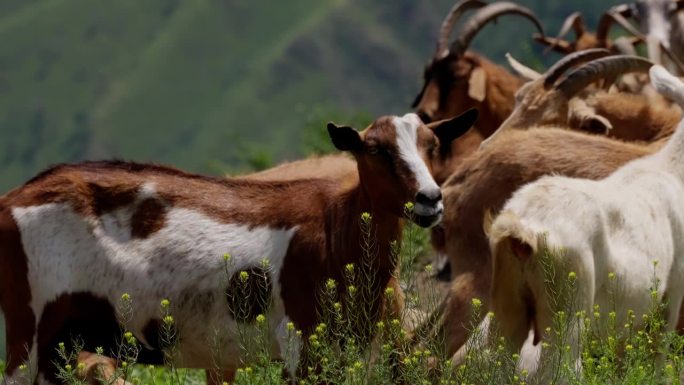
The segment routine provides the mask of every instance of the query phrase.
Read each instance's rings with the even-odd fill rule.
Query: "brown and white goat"
[[[78,334],[88,352],[99,346],[111,354],[121,329],[114,307],[123,293],[130,293],[136,306],[126,326],[142,345],[139,362],[161,362],[159,300],[169,298],[178,333],[179,366],[212,368],[213,349],[207,341],[215,341],[221,350],[221,369],[235,369],[239,364],[239,348],[234,330],[238,323],[253,322],[260,313],[267,314],[274,356],[281,355],[288,321],[308,334],[317,322],[316,294],[326,278],[341,279],[345,263],[353,263],[361,256],[359,218],[363,211],[371,214],[378,248],[374,264],[374,290],[384,290],[394,268],[390,255],[390,241],[400,239],[405,202],[415,202],[412,219],[422,227],[438,223],[442,214],[441,192],[429,172],[430,160],[437,151],[472,125],[478,113],[471,111],[429,130],[414,113],[399,117],[381,117],[360,133],[350,127],[327,125],[335,147],[354,154],[358,172],[343,180],[308,179],[277,182],[221,179],[193,175],[161,166],[119,162],[91,162],[53,167],[0,198],[0,305],[7,321],[7,360],[6,381],[56,382],[56,348],[59,341],[68,344]],[[237,317],[225,292],[233,279],[226,279],[223,253],[232,254],[229,276],[237,277],[241,271],[254,271],[267,279],[257,294],[267,301],[250,301],[246,315]],[[363,305],[376,318],[382,310],[381,299]],[[302,350],[288,360],[306,356],[306,338]],[[23,362],[28,362],[28,371],[18,370]],[[265,272],[263,261],[269,261]]]
[[[513,94],[523,84],[523,80],[478,54],[467,50],[470,43],[481,29],[489,22],[504,14],[516,14],[521,15],[533,22],[536,28],[543,34],[543,30],[541,24],[532,11],[519,5],[508,2],[499,2],[488,5],[479,0],[460,0],[451,10],[443,22],[440,31],[436,51],[426,66],[424,73],[424,83],[412,106],[422,119],[427,122],[448,118],[470,108],[477,108],[480,112],[477,129],[482,139],[490,135],[510,113],[513,107]],[[449,35],[462,13],[471,8],[480,8],[462,27],[456,40],[449,46]]]

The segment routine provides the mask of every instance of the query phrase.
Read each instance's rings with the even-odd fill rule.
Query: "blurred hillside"
[[[51,163],[110,157],[166,163],[192,171],[214,173],[296,156],[302,152],[304,125],[312,123],[312,111],[335,111],[338,116],[363,111],[369,116],[406,112],[420,87],[422,70],[433,49],[440,22],[454,1],[450,0],[396,0],[388,2],[353,0],[290,0],[281,2],[257,0],[120,0],[100,3],[89,0],[3,0],[0,4],[0,178],[0,193],[17,185]],[[476,39],[472,46],[500,63],[506,50],[534,65],[540,65],[541,51],[529,38],[534,28],[514,15],[489,26]],[[583,10],[591,27],[602,12],[616,1],[520,1],[536,10],[551,35],[556,33],[563,18],[574,10]]]

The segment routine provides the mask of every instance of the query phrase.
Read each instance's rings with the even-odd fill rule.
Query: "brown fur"
[[[449,153],[445,154],[442,166],[435,174],[435,180],[440,184],[462,162],[463,158],[476,150],[483,139],[489,137],[510,114],[514,106],[514,94],[524,82],[504,68],[469,50],[461,57],[456,58],[449,56],[436,62],[430,63],[426,69],[424,91],[414,110],[426,121],[435,121],[453,117],[470,108],[477,108],[480,114],[475,128],[465,135],[453,141]],[[478,101],[469,96],[469,80],[475,68],[484,71],[486,77],[484,101]]]
[[[523,130],[533,127],[566,127],[594,133],[609,128],[605,135],[617,139],[635,141],[653,141],[671,134],[681,115],[680,109],[665,103],[654,103],[653,99],[645,96],[626,93],[585,92],[572,99],[568,99],[562,92],[554,88],[545,89],[543,85],[544,79],[540,78],[524,85],[518,93],[519,101],[511,114],[486,144],[490,146],[500,134],[514,130]],[[583,106],[582,111],[572,108],[578,105]],[[611,127],[605,127],[603,122],[608,122]],[[586,122],[586,126],[580,125]]]
[[[681,118],[681,110],[676,105],[653,103],[654,101],[644,96],[621,93],[616,94],[600,92],[587,99],[587,104],[593,108],[598,115],[606,117],[611,123],[613,127],[608,136],[629,141],[640,141],[651,142],[667,138],[672,134]]]
[[[538,42],[548,46],[555,51],[564,55],[583,50],[594,48],[611,48],[611,41],[599,41],[594,33],[584,30],[577,36],[574,41],[570,41],[562,39],[552,38],[547,37],[536,34],[532,37]]]
[[[346,154],[330,154],[332,155],[314,156],[300,160],[284,163],[269,169],[259,172],[236,176],[237,178],[251,180],[276,181],[283,181],[312,178],[322,178],[331,179],[344,178],[347,174],[356,172],[356,163],[353,158]]]
[[[603,178],[628,161],[650,153],[652,149],[647,147],[560,129],[539,128],[526,131],[511,131],[497,139],[496,145],[489,146],[465,160],[443,186],[444,204],[446,208],[442,225],[445,232],[445,244],[437,246],[449,256],[452,265],[453,279],[442,318],[440,327],[447,341],[447,352],[453,354],[467,340],[471,301],[475,297],[488,301],[491,284],[492,267],[488,241],[485,232],[484,215],[487,210],[498,211],[513,192],[523,185],[547,174],[556,174],[593,179]],[[550,149],[563,149],[558,151],[550,151]]]
[[[3,246],[0,250],[0,292],[0,308],[13,310],[4,312],[5,319],[6,347],[7,357],[5,370],[7,375],[11,375],[18,369],[20,365],[28,359],[27,353],[33,344],[33,336],[35,332],[36,319],[29,305],[31,300],[31,293],[27,277],[28,271],[27,258],[22,245],[19,230],[13,218],[9,208],[3,205],[3,199],[0,197],[0,242]]]

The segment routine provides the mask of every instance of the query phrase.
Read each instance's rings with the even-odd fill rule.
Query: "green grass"
[[[496,314],[485,313],[478,298],[472,300],[472,338],[465,352],[465,359],[455,366],[444,354],[444,342],[434,336],[412,335],[409,326],[424,322],[440,300],[433,287],[420,288],[415,279],[429,269],[422,261],[430,253],[427,232],[411,225],[406,228],[402,247],[394,249],[400,272],[399,278],[406,295],[406,310],[400,314],[387,314],[375,323],[359,329],[358,325],[366,325],[368,315],[361,305],[372,275],[368,262],[373,255],[372,217],[361,217],[363,256],[356,265],[346,265],[343,281],[326,281],[319,297],[324,311],[314,333],[305,337],[292,325],[288,325],[289,350],[306,339],[311,349],[308,363],[300,369],[296,383],[304,385],[324,383],[349,384],[517,384],[678,384],[684,371],[684,337],[668,331],[662,317],[664,307],[657,299],[659,283],[655,278],[651,293],[651,306],[646,314],[638,315],[627,309],[618,308],[619,277],[609,274],[611,304],[607,310],[596,306],[589,312],[577,310],[573,305],[576,299],[578,276],[573,271],[563,277],[562,266],[554,266],[554,251],[543,254],[538,262],[546,277],[547,296],[554,309],[553,326],[545,329],[541,358],[544,370],[533,374],[517,368],[521,356],[507,349],[506,341],[499,337],[495,325],[486,333],[478,326],[482,317],[491,317],[496,326]],[[259,315],[253,323],[239,326],[236,332],[240,341],[242,366],[238,371],[234,384],[286,384],[281,375],[287,362],[271,360],[267,318]],[[119,375],[135,384],[200,384],[206,381],[205,371],[134,365],[138,342],[130,333],[123,332]],[[169,359],[179,354],[175,349],[175,324],[166,299],[160,307],[164,324],[161,337],[167,347],[164,354]],[[76,374],[77,366],[70,352],[60,350],[62,356],[61,375],[68,384],[83,385]],[[118,308],[123,317],[135,310],[135,300],[124,294]],[[575,359],[570,345],[572,338],[578,341],[582,372],[575,371]],[[375,340],[368,349],[361,342],[368,331],[376,335]],[[382,296],[390,301],[396,293],[387,288]],[[244,272],[239,276],[243,283],[255,278]],[[229,267],[231,257],[223,257]]]

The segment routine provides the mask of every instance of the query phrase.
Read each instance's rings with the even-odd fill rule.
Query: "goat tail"
[[[654,65],[650,68],[649,73],[650,79],[653,86],[660,94],[673,101],[681,108],[684,110],[684,84],[680,79],[673,75],[660,65]]]
[[[538,248],[538,238],[534,232],[524,226],[516,214],[510,211],[503,211],[493,222],[489,228],[489,238],[493,261],[493,269],[491,299],[491,307],[498,322],[501,333],[509,342],[514,350],[518,351],[522,346],[535,320],[534,299],[525,271],[529,262],[535,255]]]

